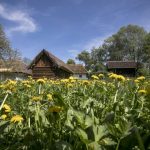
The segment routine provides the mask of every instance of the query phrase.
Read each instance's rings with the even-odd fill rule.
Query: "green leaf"
[[[92,118],[87,115],[86,116],[84,121],[86,122],[84,122],[85,128],[87,128],[93,125],[94,123],[92,119]]]
[[[1,133],[5,132],[3,131],[7,129],[5,128],[8,128],[10,123],[7,121],[0,121],[0,133]]]
[[[99,142],[99,144],[104,145],[115,145],[117,143],[113,141],[113,140],[109,138],[105,138],[103,139]]]
[[[102,145],[100,145],[96,142],[91,142],[93,143],[88,144],[88,150],[103,150],[101,146]]]
[[[71,129],[72,131],[74,128],[74,126],[72,124],[73,115],[73,111],[74,110],[70,109],[67,111],[67,117],[65,123],[65,125]]]
[[[89,143],[88,136],[86,132],[80,128],[77,128],[75,131],[75,132],[85,144]]]
[[[57,92],[53,93],[53,96],[56,102],[56,104],[61,106],[66,107],[66,103],[65,105],[64,100],[61,94]]]
[[[65,122],[65,125],[71,129],[72,131],[74,128],[74,127],[71,122],[71,121],[67,119]]]
[[[93,125],[93,130],[96,143],[97,142],[103,137],[108,135],[108,132],[106,126],[98,125],[100,126],[96,125]]]
[[[94,100],[93,98],[88,98],[87,100],[82,103],[84,104],[81,104],[83,108],[85,108],[91,104]]]
[[[68,143],[64,141],[59,141],[55,143],[55,150],[73,150],[71,144]]]
[[[39,117],[40,121],[44,126],[48,126],[49,124],[49,123],[46,117],[44,110],[40,110],[39,113]]]

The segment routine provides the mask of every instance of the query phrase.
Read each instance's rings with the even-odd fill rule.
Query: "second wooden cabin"
[[[136,74],[138,66],[136,62],[132,61],[108,61],[107,64],[107,69],[110,73],[111,72],[118,74],[121,74],[125,76],[134,77]]]
[[[82,78],[86,76],[87,72],[84,67],[80,65],[74,66],[68,65],[66,64],[61,60],[55,56],[51,53],[43,49],[34,59],[29,66],[29,67],[27,68],[32,70],[32,75],[34,79],[36,79],[44,77],[53,79],[62,78],[68,78],[70,76],[74,76],[75,74],[79,74],[78,78],[82,79]]]

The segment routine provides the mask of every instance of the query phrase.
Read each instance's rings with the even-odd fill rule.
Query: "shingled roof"
[[[19,73],[24,73],[25,74],[32,75],[32,71],[28,69],[28,68],[27,64],[26,64],[22,62],[21,62],[19,67],[18,68],[14,68],[13,67],[12,72]]]
[[[86,74],[87,72],[83,65],[79,64],[68,64],[69,68],[74,72],[72,73],[82,74]]]
[[[34,59],[28,67],[28,69],[32,69],[32,67],[36,64],[37,60],[38,62],[39,60],[44,53],[48,58],[50,60],[57,65],[57,67],[62,69],[68,72],[73,73],[71,69],[69,68],[67,64],[66,64],[61,60],[55,56],[51,53],[44,49],[34,58]]]
[[[108,69],[119,68],[137,68],[137,63],[134,61],[108,61],[107,63],[107,67]]]
[[[31,70],[28,70],[27,65],[23,62],[20,60],[13,60],[4,62],[3,60],[0,60],[0,72],[4,72],[17,73],[21,73],[31,75],[31,73],[32,75]]]

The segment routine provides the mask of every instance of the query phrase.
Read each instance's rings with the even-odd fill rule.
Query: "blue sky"
[[[148,31],[150,31],[150,0],[0,0],[0,24],[2,24],[5,30],[7,36],[11,43],[12,47],[17,49],[21,52],[23,57],[27,57],[33,59],[43,48],[48,50],[61,59],[65,61],[70,58],[75,58],[76,55],[85,49],[90,50],[93,46],[97,47],[101,45],[104,39],[117,32],[120,27],[130,24],[136,24],[144,27]]]

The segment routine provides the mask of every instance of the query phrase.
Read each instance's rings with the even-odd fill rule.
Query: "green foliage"
[[[23,81],[14,81],[10,80],[0,83],[0,97],[1,101],[0,110],[0,149],[9,149],[11,150],[20,149],[33,150],[31,149],[44,150],[52,149],[61,150],[123,150],[139,148],[140,149],[148,149],[150,146],[149,142],[150,136],[150,101],[149,103],[150,95],[150,81],[142,77],[135,80],[121,80],[108,78],[108,76],[104,76],[102,81],[98,77],[93,80],[78,80],[70,78],[71,79],[53,80],[41,79],[36,81],[30,78],[30,79]],[[22,120],[12,121],[12,117],[19,115],[24,119]],[[3,107],[5,103],[8,107]],[[1,116],[5,114],[7,117]]]
[[[139,75],[148,76],[150,75],[150,69],[146,68],[143,67],[143,68],[138,69],[138,73]]]
[[[80,61],[84,62],[85,66],[85,68],[90,72],[88,73],[93,72],[95,72],[105,70],[104,64],[103,64],[105,61],[105,53],[103,49],[104,48],[98,47],[100,48],[93,48],[91,51],[91,53],[87,51],[83,50],[85,51],[83,51],[79,54],[78,55],[76,59],[78,59]]]
[[[72,59],[68,59],[67,62],[67,64],[75,64],[75,61]]]
[[[144,28],[140,27],[136,25],[129,25],[127,26],[121,27],[119,31],[115,34],[113,35],[104,42],[104,46],[108,52],[109,54],[110,60],[133,60],[138,62],[142,62],[144,61],[143,58],[145,54],[143,51],[143,45],[146,34],[147,34]]]
[[[97,48],[92,48],[90,52],[84,50],[79,55],[78,53],[77,59],[84,62],[85,64],[86,69],[90,71],[91,72],[96,72],[105,71],[105,65],[108,60],[119,61],[135,61],[142,64],[143,67],[138,66],[140,67],[138,68],[144,68],[150,70],[150,34],[147,33],[144,28],[141,27],[136,25],[128,25],[120,28],[119,31],[111,36],[104,40],[103,44]]]
[[[91,63],[92,65],[92,60],[89,52],[85,50],[84,50],[79,54],[78,55],[76,58],[77,59],[80,61],[84,62],[85,66],[85,67],[88,71],[90,68]]]

